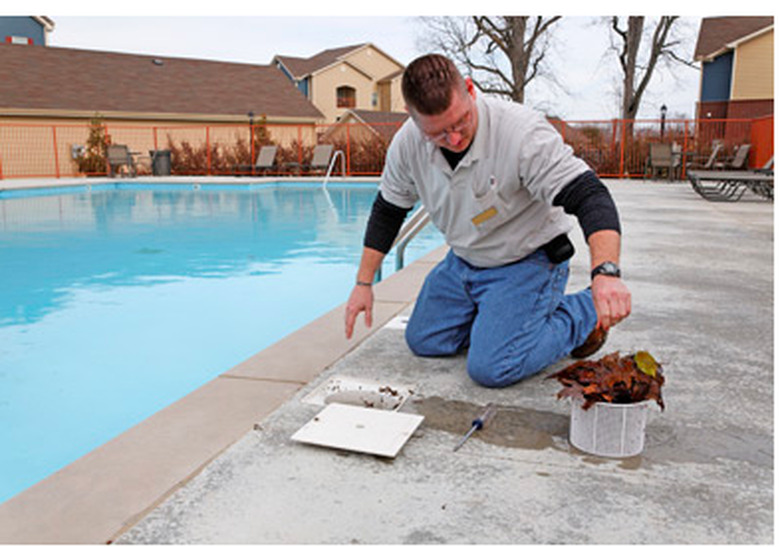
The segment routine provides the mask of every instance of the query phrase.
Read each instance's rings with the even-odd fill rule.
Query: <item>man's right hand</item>
[[[356,285],[353,290],[347,303],[345,317],[345,332],[347,339],[351,339],[353,332],[355,323],[358,315],[363,311],[365,318],[365,326],[370,329],[372,323],[373,291],[371,286]]]

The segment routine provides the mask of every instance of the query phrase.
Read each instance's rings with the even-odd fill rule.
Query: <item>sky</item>
[[[50,46],[260,64],[269,64],[275,54],[307,57],[329,48],[370,42],[404,65],[429,50],[425,43],[426,30],[419,15],[322,15],[324,2],[298,4],[307,15],[257,15],[257,5],[268,6],[265,2],[253,4],[255,12],[245,7],[235,9],[229,1],[223,14],[205,13],[184,16],[172,13],[168,4],[160,4],[159,16],[102,14],[99,10],[85,8],[75,9],[68,5],[68,14],[57,15],[63,4],[53,4],[48,11],[39,10],[54,20],[55,28],[50,37]],[[526,90],[526,103],[547,113],[569,120],[611,119],[618,116],[619,65],[615,53],[608,53],[609,31],[597,17],[571,14],[556,24],[554,47],[549,56],[559,85],[550,85],[542,81],[533,84]],[[667,118],[693,117],[699,85],[699,71],[679,64],[674,70],[657,70],[645,95],[639,114],[639,118],[658,119],[662,103],[668,107]],[[687,16],[682,18],[680,26],[681,36],[686,44],[682,51],[684,57],[692,59],[701,17]],[[143,13],[155,13],[152,4]],[[435,11],[421,14],[436,15]]]

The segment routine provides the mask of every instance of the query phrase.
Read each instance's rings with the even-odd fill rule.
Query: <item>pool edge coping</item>
[[[322,182],[325,177],[320,175],[308,176],[237,176],[223,175],[201,176],[189,176],[173,175],[171,176],[104,177],[73,177],[56,179],[36,178],[8,178],[0,179],[0,195],[18,192],[52,189],[58,190],[73,189],[83,187],[87,190],[95,186],[101,186],[121,184],[126,185],[189,185],[198,186],[202,185],[227,186],[235,185],[246,186],[260,186],[268,184],[285,183],[301,183],[312,184]],[[343,177],[338,176],[329,178],[329,183],[338,184],[354,184],[377,183],[380,177],[360,176]]]

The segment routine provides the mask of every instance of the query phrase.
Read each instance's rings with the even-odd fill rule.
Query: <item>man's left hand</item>
[[[591,286],[592,295],[598,318],[597,326],[607,330],[621,321],[631,313],[631,293],[620,278],[603,275],[597,275],[593,280]]]

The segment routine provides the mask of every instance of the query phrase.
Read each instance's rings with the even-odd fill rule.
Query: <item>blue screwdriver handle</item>
[[[495,407],[491,402],[486,407],[482,414],[479,417],[472,421],[472,428],[465,434],[454,448],[454,451],[457,451],[470,437],[475,431],[481,429],[492,419],[496,412]]]
[[[494,416],[496,411],[494,403],[489,403],[486,407],[482,415],[476,419],[472,421],[472,427],[476,427],[478,431],[483,428]]]

